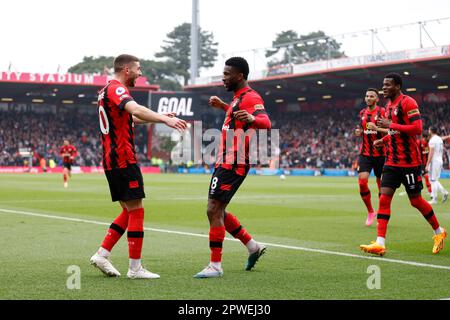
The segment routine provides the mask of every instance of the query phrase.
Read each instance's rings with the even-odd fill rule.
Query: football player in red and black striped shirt
[[[67,188],[68,186],[68,180],[70,176],[71,178],[71,167],[77,154],[77,150],[76,147],[70,144],[69,140],[65,139],[63,143],[63,145],[60,149],[60,154],[63,158],[63,175],[64,187]]]
[[[221,266],[222,246],[226,231],[239,240],[247,247],[249,255],[247,261],[246,270],[251,270],[259,258],[265,251],[265,246],[256,242],[242,226],[237,218],[225,209],[244,180],[250,168],[249,159],[249,144],[251,132],[256,129],[271,129],[271,122],[265,110],[263,100],[253,89],[248,86],[247,79],[249,72],[249,67],[247,61],[240,57],[234,57],[226,60],[223,75],[223,82],[226,89],[234,92],[234,97],[232,102],[229,106],[216,96],[210,97],[210,105],[224,110],[226,115],[222,130],[222,136],[217,163],[211,179],[209,191],[207,213],[210,224],[209,240],[211,253],[209,265],[194,276],[198,278],[220,277],[224,274]],[[235,142],[227,144],[227,140]],[[246,141],[240,144],[236,141]]]
[[[428,135],[425,133],[423,133],[422,137],[418,138],[417,142],[421,156],[422,165],[421,166],[421,171],[422,175],[425,179],[426,186],[429,194],[431,195],[431,183],[430,183],[428,171],[426,170],[426,166],[428,158],[429,151],[428,142]]]
[[[365,101],[367,105],[359,114],[360,124],[355,131],[355,134],[362,137],[360,149],[360,154],[358,160],[358,178],[360,195],[368,211],[366,222],[367,227],[371,225],[376,215],[371,203],[371,193],[368,185],[368,181],[370,173],[373,168],[378,187],[378,194],[380,191],[380,181],[385,159],[385,154],[384,145],[378,148],[373,145],[374,141],[382,138],[383,134],[376,130],[372,130],[367,127],[370,122],[374,122],[385,116],[385,109],[377,105],[379,100],[378,93],[378,89],[370,88],[366,90]]]
[[[127,277],[132,278],[159,278],[159,276],[143,268],[141,262],[141,255],[144,232],[144,209],[141,201],[145,197],[142,173],[137,163],[134,141],[134,125],[142,123],[163,123],[170,127],[181,131],[186,128],[186,122],[171,115],[162,115],[154,112],[147,108],[136,103],[129,92],[129,87],[134,87],[136,79],[142,75],[139,59],[130,55],[120,55],[114,59],[114,67],[115,77],[99,92],[98,101],[98,111],[103,151],[103,166],[109,185],[112,201],[119,201],[122,211],[111,225],[99,249],[91,258],[91,263],[109,276],[121,276],[111,263],[109,259],[110,253],[113,247],[128,228],[127,235],[130,261]]]
[[[396,189],[402,184],[405,186],[411,205],[419,210],[434,230],[435,235],[433,236],[434,244],[432,251],[435,255],[442,249],[446,235],[445,229],[440,226],[436,216],[430,204],[421,197],[422,184],[421,173],[421,155],[418,148],[416,136],[422,134],[422,120],[417,102],[412,98],[402,93],[402,79],[400,75],[391,73],[385,76],[383,83],[383,94],[389,101],[386,106],[386,117],[378,120],[376,126],[373,122],[368,126],[376,131],[377,127],[388,129],[388,135],[374,142],[376,146],[387,142],[387,155],[385,165],[383,169],[377,221],[378,236],[376,241],[369,245],[360,245],[363,251],[381,256],[385,254],[385,240],[387,227],[391,212],[391,202]]]

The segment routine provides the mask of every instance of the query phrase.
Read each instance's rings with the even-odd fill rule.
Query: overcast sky
[[[0,28],[1,32],[0,71],[6,71],[11,61],[13,71],[55,73],[59,64],[61,73],[82,60],[83,56],[114,55],[127,52],[143,58],[153,58],[169,32],[177,25],[191,20],[191,0],[120,0],[79,0],[75,1],[55,0],[6,0],[1,3]],[[450,0],[415,0],[403,1],[382,0],[372,1],[350,0],[335,1],[265,0],[200,0],[200,22],[202,29],[212,31],[219,44],[219,61],[213,70],[203,71],[202,75],[211,75],[221,70],[224,59],[232,54],[239,54],[247,57],[253,68],[262,68],[264,64],[263,50],[253,52],[245,50],[269,47],[276,34],[284,30],[292,29],[301,34],[322,30],[331,35],[433,19],[450,17]],[[380,32],[375,45],[375,52],[386,50],[392,51],[419,47],[419,26],[412,26]],[[361,36],[338,38],[348,56],[371,54],[371,36]],[[428,24],[426,28],[437,45],[450,44],[450,19]],[[434,46],[431,41],[424,33],[423,46]]]

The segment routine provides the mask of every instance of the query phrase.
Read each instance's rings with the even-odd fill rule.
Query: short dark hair
[[[244,79],[247,80],[248,78],[249,71],[249,67],[248,63],[244,58],[240,57],[231,57],[233,58],[229,58],[225,63],[226,66],[229,66],[234,67],[239,70],[239,72],[243,73]]]
[[[400,89],[401,88],[403,83],[402,82],[402,78],[399,74],[395,73],[390,73],[386,75],[385,78],[392,79],[396,85],[400,85]]]
[[[372,91],[370,92],[375,92],[378,97],[379,95],[379,91],[378,93],[379,90],[375,88],[369,88],[365,91],[367,92]]]
[[[117,73],[121,71],[126,65],[132,62],[137,62],[141,61],[135,56],[127,54],[121,54],[115,58],[113,64],[114,68],[114,72]]]
[[[430,126],[429,129],[432,133],[437,134],[438,132],[438,131],[437,127],[433,126]]]

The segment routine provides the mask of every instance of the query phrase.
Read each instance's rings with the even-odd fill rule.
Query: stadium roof
[[[66,104],[96,104],[97,92],[106,84],[110,77],[98,75],[52,74],[38,74],[14,72],[0,72],[0,102],[33,103]],[[147,95],[148,91],[155,91],[159,90],[159,85],[149,85],[145,77],[140,77],[136,83],[136,87],[131,90],[134,96]]]
[[[369,86],[381,89],[383,78],[387,73],[394,72],[401,74],[403,78],[403,91],[408,92],[426,93],[441,90],[448,90],[450,83],[450,56],[447,51],[444,56],[412,59],[399,61],[383,62],[368,64],[324,69],[319,71],[304,72],[300,74],[293,73],[267,77],[260,79],[250,80],[249,83],[255,90],[259,92],[267,104],[286,103],[295,103],[305,101],[314,101],[326,99],[345,99],[361,97]],[[217,81],[209,84],[185,86],[185,90],[208,95],[224,95],[225,91],[221,82]]]

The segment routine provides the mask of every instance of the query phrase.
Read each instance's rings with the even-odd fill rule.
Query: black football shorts
[[[358,164],[358,173],[364,172],[368,172],[370,173],[373,169],[376,177],[379,178],[381,177],[384,164],[385,160],[385,156],[374,157],[359,155]]]
[[[106,171],[105,172],[106,177],[108,181],[111,195],[112,201],[125,201],[145,198],[144,187],[143,179],[141,171],[137,164],[130,164],[125,168],[118,168]]]
[[[383,169],[382,177],[381,182],[381,187],[386,187],[390,188],[395,189],[399,188],[402,183],[405,187],[405,191],[409,194],[415,194],[420,193],[423,188],[422,178],[421,173],[421,166],[411,167],[403,167],[389,166],[385,165]]]
[[[214,199],[222,202],[229,203],[234,195],[237,191],[244,180],[246,176],[242,176],[237,174],[232,170],[228,170],[221,167],[215,169],[211,179],[210,184],[208,196],[209,199]]]
[[[63,167],[68,169],[70,172],[72,164],[70,163],[63,162]]]

